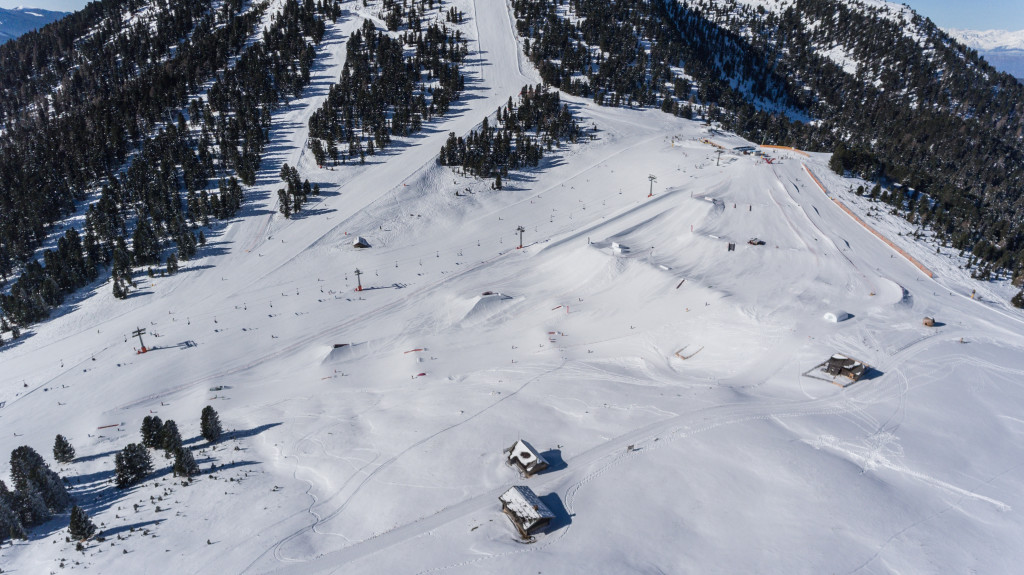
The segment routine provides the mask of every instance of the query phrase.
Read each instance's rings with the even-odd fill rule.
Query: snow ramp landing
[[[470,299],[471,305],[468,310],[463,315],[459,323],[461,326],[476,325],[485,323],[500,314],[506,311],[509,305],[514,301],[514,297],[498,292],[485,291],[480,296]]]
[[[322,365],[329,365],[361,358],[366,356],[369,351],[366,342],[358,342],[356,343],[336,343],[326,350],[324,359],[321,361]]]

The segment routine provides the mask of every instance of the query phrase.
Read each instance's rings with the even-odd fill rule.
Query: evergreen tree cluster
[[[184,1],[175,11],[151,10],[142,1],[100,1],[58,22],[0,46],[0,74],[5,76],[0,104],[5,129],[0,136],[0,171],[6,183],[0,195],[0,278],[5,282],[18,267],[28,261],[48,233],[48,226],[71,213],[95,183],[117,170],[162,121],[168,109],[184,103],[183,91],[200,86],[243,47],[260,14],[258,10],[235,14],[241,2],[227,2],[220,16],[209,11],[209,2]],[[129,26],[125,17],[138,20]]]
[[[0,63],[9,49],[22,55],[39,41],[48,47],[46,62],[83,59],[65,78],[38,73],[38,91],[52,83],[81,100],[52,107],[27,103],[32,114],[20,113],[19,98],[0,100],[0,114],[8,104],[7,130],[0,137],[0,172],[7,184],[0,192],[0,280],[6,281],[19,266],[24,268],[17,282],[0,299],[0,311],[10,323],[22,326],[45,319],[67,294],[97,279],[100,266],[109,265],[115,297],[125,298],[134,285],[132,266],[157,265],[170,241],[177,246],[173,268],[197,253],[195,227],[234,216],[243,201],[242,185],[252,185],[269,137],[271,110],[283,100],[297,96],[308,82],[316,45],[324,36],[324,17],[336,18],[341,14],[338,0],[287,1],[258,39],[246,45],[268,4],[245,5],[239,0],[215,4],[207,0],[186,0],[173,10],[157,9],[133,0],[108,1],[94,3],[67,24],[56,23],[61,41],[49,41],[52,29],[0,47]],[[56,249],[43,254],[45,267],[33,258],[33,250],[45,239],[48,225],[69,214],[90,189],[99,188],[99,199],[88,207],[83,230],[68,230]],[[140,58],[147,64],[111,69],[121,53]],[[77,53],[76,46],[89,43],[98,36],[107,38],[106,47]],[[125,7],[138,11],[138,25],[120,24]],[[187,98],[206,82],[211,82],[205,101]],[[156,18],[159,32],[149,38],[149,17]],[[95,75],[103,81],[84,82]]]
[[[287,218],[296,212],[300,211],[302,206],[308,199],[310,195],[318,196],[320,192],[319,184],[310,185],[309,179],[302,181],[295,167],[289,167],[286,163],[281,166],[280,179],[287,184],[287,188],[278,189],[279,211]]]
[[[145,445],[132,443],[128,445],[115,455],[115,484],[122,489],[130,487],[143,481],[153,468],[150,455]]]
[[[1024,180],[1024,113],[1024,88],[1015,79],[990,67],[976,52],[957,43],[928,20],[908,10],[906,19],[887,6],[835,0],[798,0],[775,11],[753,4],[707,0],[652,2],[645,0],[513,0],[517,30],[525,38],[524,47],[547,83],[573,94],[590,97],[600,104],[618,106],[657,106],[669,113],[691,118],[696,112],[754,141],[836,152],[833,169],[882,182],[898,182],[930,197],[927,210],[914,209],[915,218],[926,218],[941,239],[1021,278],[1024,274],[1024,205],[1020,193]],[[849,56],[848,72],[827,53],[838,48]]]
[[[415,26],[396,37],[376,29],[370,20],[365,20],[361,28],[350,36],[347,43],[347,56],[339,81],[331,86],[327,99],[309,120],[310,148],[319,165],[357,160],[361,161],[390,145],[392,136],[407,136],[421,130],[422,123],[437,115],[445,115],[464,88],[464,78],[459,72],[459,64],[464,60],[468,50],[460,32],[434,23],[424,26],[420,23],[431,1],[420,0]],[[414,47],[414,52],[406,57],[406,47]]]
[[[59,476],[51,470],[41,456],[29,446],[21,446],[12,451],[10,461],[10,476],[14,489],[10,490],[3,481],[0,481],[0,541],[9,538],[26,538],[25,528],[38,525],[48,520],[55,514],[64,512],[72,502],[71,497]]]
[[[447,141],[441,148],[438,158],[438,164],[450,166],[461,166],[465,172],[483,178],[496,177],[495,188],[501,189],[501,177],[507,177],[509,171],[525,167],[536,167],[543,156],[545,148],[551,150],[552,146],[564,141],[575,143],[581,135],[580,127],[566,105],[562,104],[557,90],[548,90],[542,85],[524,86],[520,93],[518,106],[510,96],[506,107],[499,107],[494,116],[495,120],[493,127],[488,116],[484,118],[479,131],[471,131],[465,139],[450,133]]]
[[[152,469],[152,465],[147,448],[164,450],[165,458],[173,458],[172,471],[175,475],[190,478],[201,473],[190,448],[184,446],[177,424],[174,420],[163,421],[157,416],[145,416],[140,427],[141,443],[129,445],[117,456],[115,473],[119,487],[128,487],[142,481]],[[222,432],[219,416],[212,406],[206,406],[202,411],[200,419],[201,435],[211,443],[219,439]]]

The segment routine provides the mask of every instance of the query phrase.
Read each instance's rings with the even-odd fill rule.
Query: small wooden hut
[[[537,496],[528,486],[513,486],[498,498],[502,503],[502,510],[510,519],[524,539],[528,539],[534,534],[548,526],[555,515]]]
[[[923,325],[927,327],[934,327],[935,323],[935,322],[934,318],[927,316],[923,318]]]
[[[826,372],[834,377],[839,376],[843,376],[853,381],[857,381],[864,373],[866,368],[863,363],[840,354],[833,354],[826,363],[825,368]]]
[[[508,463],[519,468],[525,477],[529,477],[542,471],[547,468],[549,464],[538,451],[533,448],[529,443],[523,440],[519,440],[512,446],[504,450],[507,455],[507,459]]]

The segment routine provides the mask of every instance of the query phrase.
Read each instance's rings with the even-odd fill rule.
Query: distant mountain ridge
[[[1020,79],[1024,79],[1024,30],[1017,31],[995,30],[976,30],[950,29],[946,32],[959,41],[974,49],[991,64],[997,69],[1011,74]]]
[[[52,11],[33,8],[20,8],[8,9],[0,8],[0,44],[30,31],[38,29],[65,16],[67,12]]]
[[[978,30],[956,29],[947,29],[948,34],[967,45],[978,50],[991,51],[1024,51],[1024,30],[1015,31],[999,30]]]

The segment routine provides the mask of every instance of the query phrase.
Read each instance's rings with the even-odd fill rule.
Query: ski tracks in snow
[[[689,438],[725,426],[748,422],[820,415],[841,415],[854,409],[847,401],[847,395],[859,393],[856,389],[842,391],[840,395],[794,403],[777,404],[772,406],[735,404],[712,407],[671,417],[634,430],[598,445],[567,461],[567,470],[536,477],[535,489],[561,492],[567,511],[571,516],[580,490],[621,462],[656,452],[658,448],[675,440]],[[442,509],[431,515],[410,522],[339,550],[327,553],[307,562],[297,563],[271,573],[301,573],[340,572],[345,565],[429,532],[466,515],[494,506],[498,496],[508,484]],[[420,573],[436,572],[524,552],[538,551],[563,539],[572,526],[566,525],[554,533],[546,535],[539,544],[504,553],[477,557],[470,560],[427,569]],[[409,447],[383,464],[378,470],[391,463],[403,454],[448,430],[451,426]],[[372,477],[372,472],[359,487]],[[330,516],[341,512],[344,506]],[[626,449],[633,444],[634,450]]]

